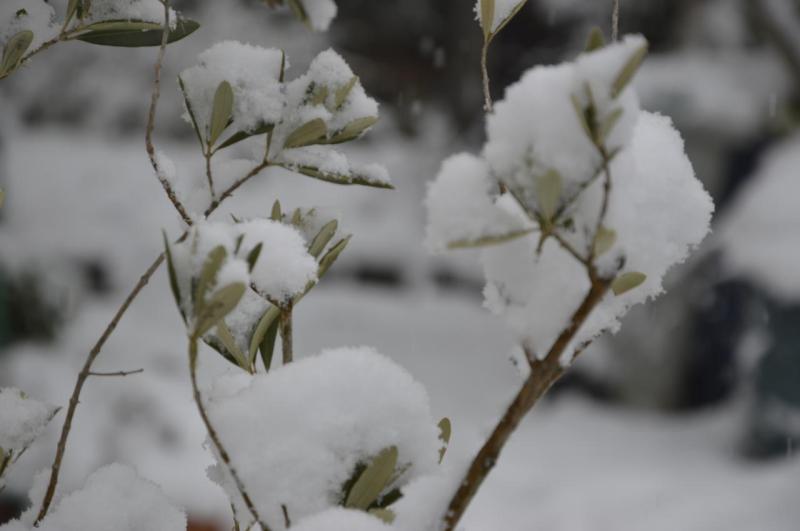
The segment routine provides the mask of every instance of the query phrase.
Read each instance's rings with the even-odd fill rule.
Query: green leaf
[[[600,124],[598,132],[598,138],[596,139],[599,144],[603,144],[622,116],[623,111],[620,107],[612,111]]]
[[[307,24],[309,23],[309,19],[305,9],[300,0],[288,0],[288,4],[291,10],[300,21]]]
[[[594,245],[593,254],[595,257],[600,256],[613,247],[617,237],[616,232],[612,229],[601,226],[598,230],[594,240]]]
[[[318,258],[321,253],[334,236],[338,228],[338,224],[337,220],[333,220],[324,225],[317,235],[313,239],[308,249],[309,254],[310,254],[316,258]]]
[[[381,451],[364,470],[355,482],[347,496],[344,507],[365,510],[377,499],[390,480],[397,464],[398,450],[394,445]]]
[[[438,424],[440,432],[439,439],[443,442],[443,446],[440,448],[439,463],[441,463],[446,453],[450,441],[452,430],[451,422],[449,418],[445,417],[440,420]]]
[[[319,265],[318,276],[321,277],[326,273],[335,262],[346,247],[352,236],[348,235],[348,236],[339,241],[333,246],[330,249],[319,261]]]
[[[109,21],[96,23],[89,26],[87,32],[80,34],[73,38],[85,42],[98,45],[122,47],[152,47],[161,45],[163,30],[163,26],[155,23],[140,21],[130,21],[120,20],[118,21]],[[179,19],[174,27],[168,31],[167,43],[175,42],[188,36],[199,28],[199,23],[186,19]]]
[[[211,290],[215,284],[217,275],[222,266],[224,261],[227,256],[227,250],[222,246],[216,246],[208,255],[202,267],[194,292],[194,309],[196,318],[203,311],[205,304],[205,299],[207,292]]]
[[[385,189],[394,189],[393,184],[383,181],[377,181],[366,176],[356,173],[352,173],[346,175],[337,173],[325,172],[317,168],[309,166],[303,166],[283,165],[282,167],[319,180],[340,185],[359,185]]]
[[[623,294],[641,285],[646,279],[646,275],[640,272],[628,272],[619,276],[612,282],[611,287],[614,294],[618,296]]]
[[[202,148],[205,149],[205,145],[192,105],[188,97],[186,90],[185,85],[181,77],[178,75],[178,82],[184,101],[185,105],[193,127],[199,142]]]
[[[263,242],[260,242],[248,253],[246,261],[247,261],[250,273],[252,271],[259,257],[263,247]]]
[[[386,523],[390,525],[395,521],[396,515],[392,510],[384,508],[373,508],[368,511],[368,513],[380,519]]]
[[[627,86],[633,78],[641,65],[648,52],[648,45],[646,43],[633,53],[617,75],[612,85],[611,98],[617,98]]]
[[[378,121],[378,117],[367,116],[351,121],[343,128],[333,134],[331,138],[327,140],[326,144],[337,144],[356,139],[362,135],[365,131],[371,127]]]
[[[335,94],[335,110],[340,110],[346,102],[353,88],[355,87],[359,80],[358,76],[353,76],[348,83],[344,85],[337,90]]]
[[[275,319],[268,329],[261,341],[259,347],[262,361],[267,372],[269,371],[273,357],[275,345],[279,329],[279,320]]]
[[[224,323],[224,318],[219,320],[216,326],[216,336],[234,359],[239,367],[249,372],[250,368],[248,357],[246,357],[239,347],[236,341],[225,322]]]
[[[571,96],[571,101],[579,121],[584,131],[589,138],[593,140],[592,126],[589,123],[587,114],[586,110],[579,99],[576,95],[572,94]]]
[[[237,143],[252,137],[271,132],[274,128],[274,124],[266,124],[260,127],[259,127],[252,131],[238,131],[232,135],[215,148],[215,152],[233,145]]]
[[[323,105],[327,99],[329,92],[328,87],[323,85],[318,85],[312,93],[309,103],[313,106],[318,105]]]
[[[79,9],[82,10],[82,0],[69,0],[66,12],[65,25],[69,23],[72,19],[79,11]]]
[[[243,283],[238,282],[227,285],[216,291],[210,300],[204,305],[202,313],[197,316],[194,333],[195,337],[202,337],[213,327],[233,310],[241,299],[245,292],[246,288]]]
[[[320,117],[304,124],[299,127],[288,136],[284,144],[284,148],[294,148],[301,147],[318,143],[326,138],[327,132],[327,127],[325,123]]]
[[[215,93],[208,133],[207,142],[209,146],[213,145],[229,124],[232,118],[234,99],[233,89],[228,81],[222,81],[217,88]]]
[[[483,31],[485,40],[486,38],[487,40],[492,33],[492,28],[494,23],[495,9],[495,0],[480,0],[480,6],[481,14],[480,21]]]
[[[254,328],[249,347],[249,355],[252,365],[259,348],[263,345],[263,341],[269,332],[270,327],[277,322],[280,315],[280,310],[275,306],[271,305],[263,314]]]
[[[273,204],[271,212],[271,220],[280,222],[283,218],[281,209],[281,205],[278,199]]]
[[[34,36],[33,32],[29,30],[24,30],[12,36],[7,42],[3,52],[2,61],[0,64],[0,76],[7,75],[16,69],[19,65],[25,53],[32,43]]]
[[[522,229],[499,235],[489,235],[470,240],[458,240],[447,243],[447,249],[463,249],[490,246],[507,242],[527,235],[533,232],[535,229],[531,228],[529,229]]]
[[[591,52],[603,48],[605,45],[605,40],[604,35],[602,29],[597,26],[595,26],[590,29],[585,48],[585,52]]]
[[[182,318],[186,323],[186,317],[183,310],[182,299],[179,288],[176,271],[174,265],[170,246],[167,237],[166,232],[162,230],[163,239],[164,243],[168,274],[170,286],[172,292]]]
[[[536,179],[535,187],[535,191],[541,215],[547,221],[551,221],[556,211],[561,197],[562,189],[562,178],[559,172],[555,169],[551,169]]]

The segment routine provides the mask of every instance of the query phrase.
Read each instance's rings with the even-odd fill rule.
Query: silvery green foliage
[[[545,354],[582,301],[591,283],[586,266],[591,263],[599,275],[615,279],[610,292],[592,313],[567,350],[567,355],[602,331],[619,328],[619,319],[629,307],[661,293],[663,276],[673,264],[681,262],[707,233],[713,206],[684,153],[682,140],[667,118],[642,112],[630,83],[647,50],[642,37],[627,37],[621,42],[584,53],[573,62],[530,69],[517,84],[510,86],[487,120],[487,141],[480,157],[463,153],[445,161],[426,198],[429,217],[427,244],[434,250],[479,245],[486,278],[485,306],[505,319],[525,347],[537,355]]]
[[[288,63],[283,51],[252,46],[226,40],[199,55],[199,64],[183,71],[179,79],[187,110],[185,117],[192,125],[205,153],[212,154],[252,137],[264,137],[267,147],[265,158],[271,165],[283,167],[301,174],[336,184],[355,184],[386,188],[392,188],[386,169],[373,164],[363,165],[354,164],[331,146],[358,139],[375,124],[378,118],[378,105],[364,90],[358,78],[340,56],[331,50],[324,51],[313,60],[306,73],[291,81],[284,80]]]

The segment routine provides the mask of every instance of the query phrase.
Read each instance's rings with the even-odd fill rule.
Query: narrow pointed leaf
[[[215,148],[215,152],[231,146],[249,138],[263,134],[266,134],[270,132],[274,129],[274,124],[267,124],[250,132],[244,131],[240,131],[233,134]]]
[[[78,12],[79,8],[82,8],[82,0],[69,0],[66,12],[65,24],[68,24],[72,19]]]
[[[318,276],[321,277],[326,273],[335,262],[346,247],[352,237],[348,235],[348,236],[338,242],[320,259],[319,264]]]
[[[612,85],[611,96],[614,98],[618,97],[627,86],[633,78],[641,65],[648,51],[648,45],[646,43],[635,51],[617,75]]]
[[[592,129],[588,121],[586,111],[583,106],[578,97],[573,94],[571,97],[571,101],[577,117],[584,131],[589,138],[593,139]]]
[[[186,321],[186,317],[184,314],[182,300],[178,283],[170,246],[167,237],[166,232],[162,232],[164,243],[168,274],[170,287],[183,320]]]
[[[273,204],[271,212],[271,219],[274,221],[281,221],[282,219],[281,205],[278,199]]]
[[[327,134],[327,127],[325,123],[320,117],[304,124],[299,127],[288,136],[284,144],[284,148],[296,148],[314,144],[324,140]]]
[[[216,291],[209,301],[204,305],[202,313],[198,315],[195,327],[195,333],[196,337],[201,337],[205,334],[234,309],[244,294],[246,289],[243,283],[239,282],[227,285]]]
[[[263,247],[263,242],[259,243],[249,252],[246,260],[250,271],[251,273],[259,257]]]
[[[274,350],[279,328],[279,320],[275,319],[273,323],[269,327],[266,333],[260,342],[259,349],[262,361],[266,371],[269,372],[271,366],[271,362],[273,358]]]
[[[250,371],[250,366],[248,358],[242,352],[226,323],[225,324],[224,318],[219,320],[216,326],[216,332],[215,334],[224,346],[225,348],[235,360],[237,365],[246,371]]]
[[[627,272],[617,277],[612,283],[611,288],[614,294],[618,296],[623,294],[641,285],[646,279],[646,275],[640,272]]]
[[[362,135],[378,121],[378,117],[367,116],[349,122],[345,127],[333,134],[333,136],[325,143],[330,144],[337,144],[356,139]]]
[[[600,124],[597,141],[601,144],[605,142],[609,135],[611,133],[621,117],[624,111],[620,108],[617,108],[612,111]]]
[[[122,47],[153,47],[162,45],[163,25],[141,21],[109,21],[94,24],[89,27],[87,32],[79,34],[74,38],[85,42],[98,45]],[[175,42],[188,36],[199,28],[199,24],[193,20],[179,19],[174,27],[168,31],[167,43]]]
[[[194,294],[195,310],[195,315],[198,316],[203,309],[205,299],[207,292],[211,290],[216,282],[217,275],[222,266],[227,254],[226,248],[217,245],[209,254],[204,263],[197,281]]]
[[[381,451],[364,470],[351,489],[344,504],[348,508],[366,510],[380,495],[389,482],[397,465],[398,451],[396,447],[392,446]]]
[[[353,76],[348,83],[344,85],[337,90],[335,94],[335,110],[341,109],[347,100],[353,88],[355,87],[359,80],[358,76]]]
[[[178,84],[182,94],[188,115],[189,115],[192,125],[197,137],[200,144],[205,150],[205,144],[203,140],[203,136],[200,131],[196,117],[191,103],[188,97],[184,82],[180,76],[178,76]]]
[[[487,38],[491,35],[494,22],[495,10],[495,0],[480,0],[481,20],[481,25],[485,38]]]
[[[207,140],[209,146],[213,145],[231,121],[233,111],[234,97],[232,88],[229,82],[223,81],[219,84],[214,97],[212,111]]]
[[[280,310],[271,304],[267,311],[262,316],[254,329],[249,347],[249,355],[252,364],[254,360],[258,350],[272,325],[278,322],[278,318],[280,315]]]
[[[367,176],[356,173],[344,174],[327,172],[323,171],[318,168],[309,166],[302,166],[284,165],[285,168],[316,179],[334,184],[343,185],[358,185],[386,189],[394,189],[394,187],[390,182],[374,180]]]
[[[329,93],[328,87],[323,85],[319,85],[313,92],[309,101],[310,105],[320,105],[324,104],[328,97]]]
[[[19,65],[25,53],[32,43],[34,36],[33,32],[29,30],[24,30],[12,36],[7,42],[4,49],[1,63],[0,64],[0,75],[5,75],[15,70]]]
[[[314,238],[309,246],[308,251],[313,257],[318,258],[321,253],[334,236],[338,228],[338,224],[337,220],[333,220],[324,225],[317,235]]]
[[[531,234],[536,229],[530,228],[513,231],[505,234],[493,235],[488,235],[474,239],[468,240],[457,240],[447,243],[447,249],[462,249],[483,247],[500,244]]]
[[[392,510],[384,508],[374,508],[367,511],[372,515],[380,519],[387,524],[391,525],[395,521],[396,515]]]
[[[552,169],[540,176],[536,180],[536,196],[540,211],[545,220],[551,220],[557,209],[562,191],[562,177],[556,169]]]
[[[605,39],[602,30],[597,26],[593,26],[590,31],[585,48],[585,52],[591,52],[603,48],[605,45]]]

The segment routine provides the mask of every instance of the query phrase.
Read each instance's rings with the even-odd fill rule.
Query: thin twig
[[[212,424],[203,405],[202,398],[197,381],[198,338],[193,334],[189,341],[189,357],[190,375],[194,400],[198,408],[199,413],[211,440],[221,460],[232,477],[241,496],[246,506],[254,519],[261,527],[263,531],[269,531],[270,529],[263,521],[259,515],[243,483],[231,461],[230,456],[222,443],[218,434]]]
[[[134,370],[128,371],[104,372],[97,372],[91,371],[88,373],[90,376],[105,377],[123,377],[131,375],[143,373],[145,369],[142,368]]]
[[[47,513],[54,496],[60,470],[73,420],[79,401],[80,394],[84,384],[90,375],[92,365],[108,339],[116,328],[119,322],[133,301],[147,284],[152,276],[164,260],[164,255],[162,252],[148,268],[131,291],[106,328],[90,352],[76,381],[75,387],[71,396],[61,433],[57,446],[56,454],[51,470],[49,482],[38,514],[35,523],[39,523]]]
[[[613,0],[612,21],[612,41],[614,42],[618,41],[619,31],[619,20],[620,4],[620,0]]]
[[[291,521],[286,504],[282,504],[281,507],[283,513],[285,528],[288,529],[291,527]]]
[[[211,161],[213,154],[209,151],[204,154],[206,169],[206,176],[212,202],[213,202],[215,198],[215,194],[213,180],[213,174],[212,170]]]
[[[292,323],[293,301],[290,299],[286,304],[281,307],[280,324],[280,329],[282,341],[282,350],[283,364],[286,365],[293,362],[293,336]]]
[[[177,196],[171,184],[164,173],[158,162],[152,136],[155,126],[155,120],[157,107],[160,96],[160,86],[161,72],[169,36],[169,0],[164,0],[164,27],[162,39],[154,69],[154,79],[147,120],[145,140],[146,151],[155,173],[167,196],[185,223],[191,227],[193,220]]]
[[[569,326],[563,330],[543,360],[539,360],[526,352],[531,368],[530,375],[483,446],[473,460],[458,489],[452,498],[445,513],[443,531],[453,531],[483,482],[495,465],[504,446],[521,421],[550,387],[564,373],[565,369],[561,362],[562,355],[592,311],[601,301],[609,289],[610,280],[595,276],[590,289],[583,301],[573,315]]]

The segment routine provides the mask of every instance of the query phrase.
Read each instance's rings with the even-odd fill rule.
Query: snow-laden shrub
[[[98,470],[88,477],[83,488],[64,496],[45,519],[36,527],[25,524],[27,515],[0,527],[1,531],[30,531],[34,529],[44,531],[184,531],[186,527],[186,515],[167,499],[157,485],[139,477],[133,469],[119,464],[112,464]],[[31,501],[38,501],[37,491],[39,486],[35,485],[31,493]]]
[[[363,510],[382,507],[393,500],[388,495],[412,479],[437,470],[442,445],[425,390],[406,370],[369,348],[331,349],[260,375],[219,382],[207,405],[209,415],[260,515],[272,529],[283,529],[283,505],[294,522],[337,505],[352,505]],[[353,489],[352,480],[361,467],[388,450],[395,453],[395,466],[379,497],[359,505],[348,494]],[[249,515],[236,487],[221,465],[210,469],[211,478],[220,483],[234,503],[241,522],[246,524]]]
[[[480,254],[486,277],[485,304],[493,313],[503,316],[527,350],[540,356],[547,353],[593,283],[585,268],[589,265],[597,276],[615,279],[611,288],[572,339],[566,358],[602,331],[619,329],[619,320],[629,307],[662,293],[662,280],[669,267],[682,261],[707,233],[713,206],[684,153],[683,142],[668,118],[641,111],[629,82],[647,47],[642,37],[627,37],[624,41],[582,55],[572,63],[532,69],[510,88],[487,119],[487,141],[480,157],[463,153],[447,160],[429,188],[426,203],[429,214],[427,244],[434,250],[485,245]]]

